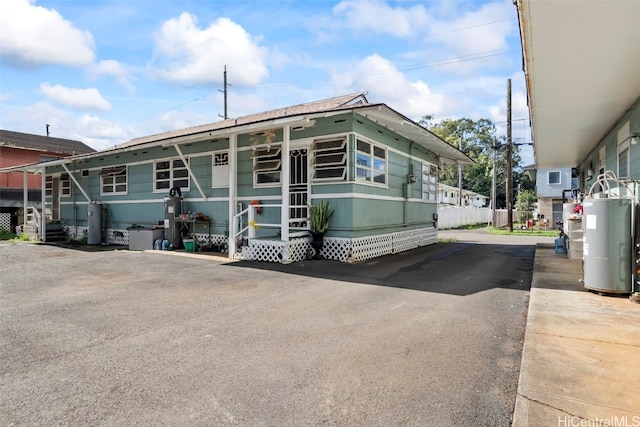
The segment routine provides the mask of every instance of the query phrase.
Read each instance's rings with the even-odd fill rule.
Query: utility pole
[[[228,112],[227,95],[228,91],[227,89],[229,85],[228,86],[227,79],[227,72],[226,65],[224,66],[223,79],[223,90],[218,91],[223,92],[224,96],[224,115],[218,115],[224,119],[228,119]]]
[[[513,205],[512,172],[512,151],[513,147],[512,142],[512,122],[511,99],[511,79],[507,79],[507,142],[506,177],[506,203],[509,232],[513,232]]]
[[[49,137],[50,135],[50,129],[49,131],[50,125],[48,124],[46,124],[46,136]]]
[[[497,179],[496,162],[497,150],[498,148],[496,139],[494,136],[493,147],[493,156],[492,179],[492,188],[491,199],[492,217],[491,215],[492,221],[492,227],[496,228],[496,183]]]
[[[460,164],[458,164],[458,188],[459,192],[458,197],[458,206],[462,208],[462,194],[463,190],[462,185],[462,170],[463,166]],[[459,146],[459,150],[463,152],[464,154],[463,148],[464,130],[460,138]]]

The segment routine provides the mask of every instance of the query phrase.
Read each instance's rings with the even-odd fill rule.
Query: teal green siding
[[[308,142],[329,135],[348,135],[348,165],[347,180],[342,182],[310,182],[311,203],[327,198],[336,211],[327,235],[338,237],[357,237],[433,226],[436,203],[421,200],[422,162],[439,163],[436,155],[370,120],[351,112],[335,116],[316,119],[312,126],[304,128],[292,127],[290,141],[294,146],[298,140]],[[162,221],[164,216],[164,199],[169,192],[154,192],[154,161],[179,158],[174,146],[161,146],[116,153],[105,152],[101,155],[73,165],[72,172],[91,200],[104,202],[108,228],[123,229],[135,224],[150,226]],[[189,190],[182,189],[183,211],[201,212],[212,219],[211,234],[222,234],[229,231],[228,188],[212,188],[213,152],[229,149],[229,139],[220,139],[180,145],[180,149],[189,160],[190,167],[193,172]],[[281,185],[254,185],[252,147],[264,144],[268,134],[242,134],[238,136],[237,165],[237,196],[244,209],[251,200],[260,200],[262,204],[281,204]],[[383,185],[371,185],[355,180],[355,144],[358,136],[387,148],[387,182]],[[87,200],[72,182],[72,195],[61,199],[61,216],[65,225],[87,227]],[[127,165],[127,195],[100,195],[100,172],[102,168]],[[281,207],[266,208],[255,218],[258,223],[280,224]],[[260,227],[255,234],[259,236],[277,236],[280,230],[276,228]],[[283,129],[275,129],[270,141],[275,145],[282,142]],[[65,173],[62,167],[47,169],[48,174]],[[205,200],[195,184],[193,177],[197,179],[207,200]],[[416,183],[409,183],[409,175],[416,175]],[[82,176],[82,171],[87,171],[88,176]]]
[[[593,184],[594,184],[599,173],[599,150],[604,146],[606,151],[606,170],[611,170],[617,173],[618,169],[618,155],[617,151],[618,147],[617,133],[623,125],[629,121],[629,135],[640,135],[640,97],[617,121],[615,126],[602,139],[586,158],[581,161],[579,166],[581,173],[585,173],[585,181],[583,191],[588,192]],[[629,144],[630,168],[630,178],[634,180],[640,180],[640,144]],[[586,180],[586,170],[592,169],[594,173],[592,179]],[[593,190],[597,191],[598,187]]]

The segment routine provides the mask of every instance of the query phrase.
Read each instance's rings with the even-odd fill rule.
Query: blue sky
[[[233,117],[354,92],[366,92],[370,102],[383,102],[414,120],[431,113],[439,120],[445,118],[487,118],[496,122],[500,132],[505,132],[506,80],[512,78],[514,134],[517,143],[530,140],[520,45],[516,9],[510,0],[488,1],[467,1],[279,0],[228,1],[208,0],[179,1],[167,0],[11,0],[0,3],[0,128],[43,135],[48,123],[52,136],[78,139],[99,150],[136,137],[220,120],[223,109],[223,69],[228,69],[228,116]],[[531,149],[523,146],[523,162],[532,163]]]

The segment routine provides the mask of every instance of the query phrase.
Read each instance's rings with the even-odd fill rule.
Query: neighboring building
[[[4,130],[0,130],[0,168],[37,163],[64,158],[72,155],[90,153],[96,151],[79,141]],[[23,191],[26,178],[27,202],[39,207],[42,185],[42,176],[17,171],[13,172],[0,174],[0,229],[13,230],[22,220],[19,214],[24,205],[25,192]],[[56,188],[62,186],[61,191],[65,191],[68,180],[62,175],[58,180],[49,179],[45,185],[56,186]]]
[[[568,202],[574,202],[576,198],[575,190],[578,190],[578,181],[575,168],[563,168],[537,169],[533,166],[527,166],[522,169],[532,177],[536,184],[537,206],[537,213],[540,219],[549,219],[549,223],[553,226],[558,222],[563,220],[563,203]]]
[[[640,1],[552,1],[516,0],[520,27],[527,95],[537,169],[550,171],[576,168],[579,191],[586,196],[582,206],[585,218],[581,225],[584,232],[583,245],[584,286],[593,290],[624,292],[629,289],[640,292],[637,267],[640,257],[634,238],[640,233],[637,221],[631,223],[638,204],[637,183],[640,179],[640,59],[638,52],[640,40]]]
[[[438,189],[438,203],[444,205],[459,205],[459,188],[443,184],[439,184]],[[489,197],[476,193],[472,191],[463,189],[462,192],[462,206],[475,207],[481,208],[488,206],[489,201]]]
[[[440,164],[468,164],[472,162],[467,156],[413,121],[383,104],[370,104],[363,94],[353,94],[131,140],[107,150],[25,168],[58,180],[66,174],[71,178],[69,193],[52,192],[46,195],[46,206],[60,204],[59,217],[74,239],[93,234],[92,215],[99,201],[104,217],[101,233],[103,242],[128,243],[131,224],[150,226],[166,223],[165,236],[174,237],[174,222],[192,228],[186,232],[203,244],[213,243],[227,246],[230,258],[240,254],[246,259],[287,262],[303,259],[309,247],[308,204],[328,199],[335,212],[326,236],[322,256],[343,261],[366,259],[437,242],[437,177]],[[201,222],[175,222],[174,217],[188,212],[200,214]]]

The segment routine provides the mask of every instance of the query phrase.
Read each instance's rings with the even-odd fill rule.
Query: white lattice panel
[[[88,227],[71,227],[65,226],[64,229],[71,240],[80,241],[83,237],[88,235]]]
[[[405,231],[392,234],[392,253],[398,253],[417,248],[420,243],[420,233],[416,230],[411,230],[409,231]]]
[[[346,262],[348,260],[350,251],[352,246],[352,240],[347,238],[325,237],[323,247],[321,254],[325,259],[337,260],[342,262]]]
[[[382,234],[380,235],[366,236],[353,239],[352,240],[351,254],[350,259],[354,261],[361,261],[393,253],[392,252],[393,247],[392,242],[392,234]]]
[[[287,253],[285,257],[286,261],[295,262],[300,261],[306,259],[306,255],[307,251],[310,247],[310,240],[312,239],[308,238],[299,238],[290,240],[286,245],[287,249]]]
[[[283,254],[284,242],[278,241],[256,240],[250,240],[248,250],[246,251],[243,246],[243,258],[246,252],[249,257],[245,259],[270,262],[282,262],[283,258]]]
[[[0,213],[0,230],[13,231],[11,232],[15,231],[11,229],[11,214],[9,213]]]
[[[124,229],[107,229],[107,243],[117,245],[129,245],[129,235],[128,230]]]

